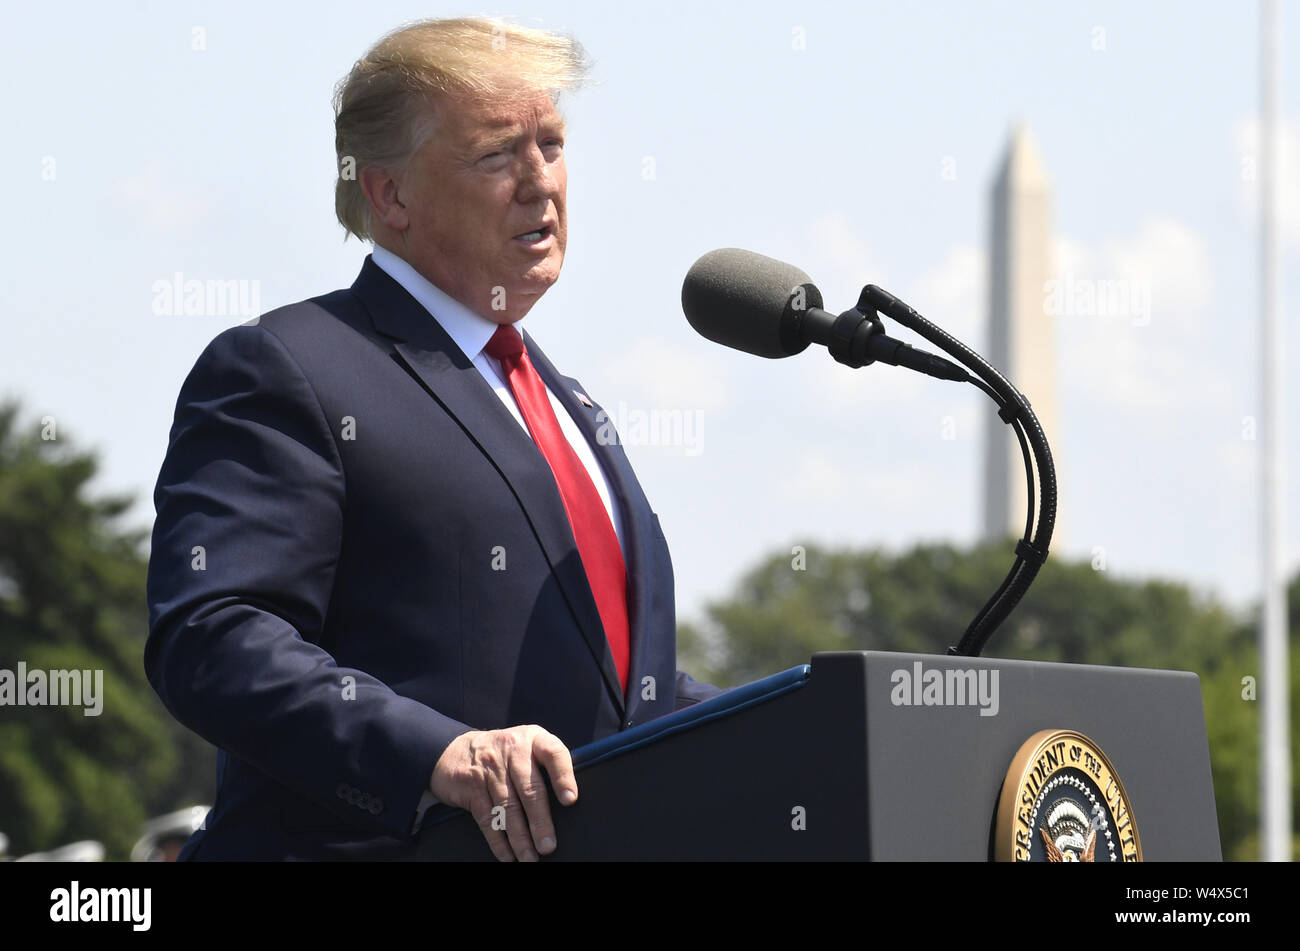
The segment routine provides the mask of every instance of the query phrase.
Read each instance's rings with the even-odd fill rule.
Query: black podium
[[[1025,827],[1015,842],[1051,860],[1123,860],[1137,849],[1145,861],[1221,860],[1200,683],[1193,673],[963,657],[875,652],[835,652],[814,654],[810,664],[729,691],[717,698],[573,751],[581,798],[567,809],[551,800],[560,848],[548,860],[991,860],[1018,817]],[[421,859],[493,859],[469,815],[440,806],[430,811],[418,837]],[[1093,819],[1096,836],[1080,821],[1122,790],[1127,795],[1118,817]],[[1071,731],[1093,743],[1047,740],[1031,754],[1027,742],[1045,731]],[[1007,774],[1019,752],[1026,775],[1024,794]],[[1040,814],[1062,849],[1030,823]],[[1079,791],[1069,804],[1057,793]]]

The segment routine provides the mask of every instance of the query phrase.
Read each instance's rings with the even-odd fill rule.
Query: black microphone
[[[879,314],[855,308],[837,316],[822,309],[822,295],[806,273],[791,265],[748,251],[730,248],[711,251],[697,260],[686,276],[682,291],[682,306],[688,321],[702,336],[725,346],[767,358],[781,358],[802,352],[811,342],[827,346],[835,360],[855,368],[878,362],[905,367],[943,379],[967,382],[969,375],[962,367],[885,335]]]
[[[722,345],[767,358],[781,358],[802,352],[812,342],[803,338],[799,329],[799,306],[821,308],[823,301],[820,293],[806,273],[793,266],[755,253],[733,248],[711,251],[699,258],[689,271],[682,288],[682,306],[688,321],[702,336]]]

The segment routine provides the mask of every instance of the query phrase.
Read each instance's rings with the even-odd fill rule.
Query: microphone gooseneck
[[[1026,528],[1015,549],[1016,560],[1004,581],[968,626],[958,645],[948,648],[951,655],[978,656],[988,639],[1024,596],[1046,558],[1056,516],[1057,490],[1055,470],[1046,436],[1027,399],[1002,374],[977,353],[877,285],[866,285],[855,307],[837,316],[822,309],[822,296],[807,274],[794,266],[742,249],[728,248],[705,253],[691,268],[683,284],[682,303],[687,320],[701,335],[724,346],[772,359],[796,355],[813,343],[826,346],[836,361],[857,368],[879,361],[936,377],[976,385],[999,405],[999,417],[1013,429],[1024,456],[1028,497]],[[963,366],[895,340],[884,333],[883,313],[949,354]],[[1035,469],[1041,482],[1041,505],[1036,506]]]

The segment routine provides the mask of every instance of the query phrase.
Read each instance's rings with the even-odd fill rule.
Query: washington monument
[[[991,194],[990,297],[988,359],[1030,400],[1056,456],[1059,445],[1054,318],[1044,311],[1045,285],[1053,273],[1049,184],[1033,137],[1023,125],[1015,126]],[[999,540],[1010,534],[1018,537],[1024,533],[1027,498],[1023,457],[1013,431],[992,413],[986,432],[984,497],[982,537]],[[1063,519],[1059,513],[1054,537],[1061,540]]]

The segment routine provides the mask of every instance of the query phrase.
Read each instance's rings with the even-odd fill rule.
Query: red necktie
[[[528,428],[554,474],[613,656],[622,688],[626,694],[629,659],[629,624],[627,614],[627,575],[621,548],[608,513],[587,470],[564,435],[550,402],[545,385],[532,365],[519,332],[512,325],[501,325],[485,347],[488,354],[501,361],[510,387]]]

